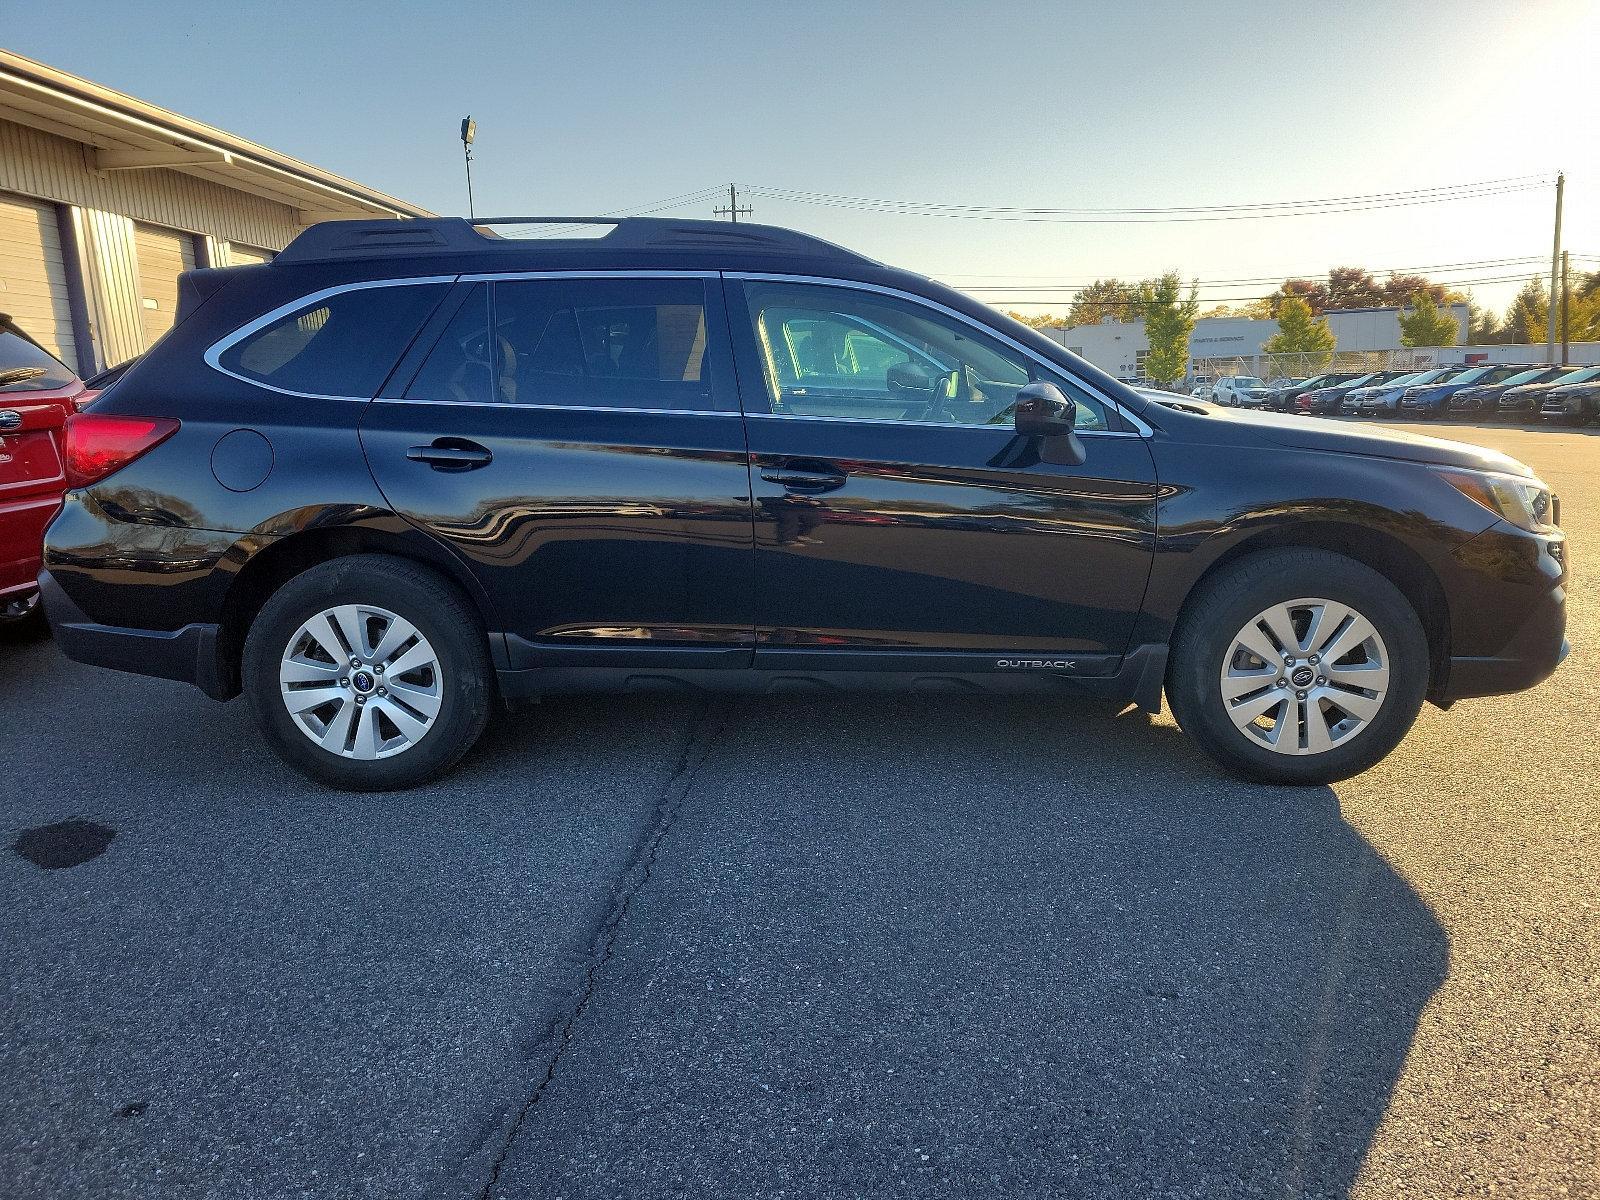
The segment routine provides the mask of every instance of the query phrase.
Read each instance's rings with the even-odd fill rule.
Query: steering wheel
[[[958,403],[970,402],[972,395],[970,367],[963,363],[944,375],[936,378],[933,395],[918,419],[923,421],[954,420],[954,415],[950,407]]]

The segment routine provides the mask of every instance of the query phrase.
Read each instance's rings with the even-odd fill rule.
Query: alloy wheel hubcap
[[[1254,616],[1234,637],[1223,661],[1220,677],[1221,696],[1229,718],[1240,731],[1274,752],[1295,755],[1319,754],[1346,743],[1369,726],[1382,708],[1389,686],[1390,661],[1384,641],[1370,621],[1350,606],[1324,598],[1302,598],[1275,605]]]
[[[322,748],[347,758],[370,761],[399,754],[417,744],[431,730],[442,705],[443,673],[433,647],[417,628],[395,613],[371,605],[341,605],[321,611],[302,624],[289,640],[280,663],[280,689],[285,706],[300,731]]]

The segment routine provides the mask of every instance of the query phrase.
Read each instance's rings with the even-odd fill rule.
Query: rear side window
[[[650,409],[712,409],[712,384],[703,283],[698,279],[647,278],[629,279],[518,280],[495,283],[492,304],[494,334],[490,357],[496,369],[495,397],[501,403],[599,406]]]
[[[424,321],[444,297],[446,284],[360,287],[310,303],[249,334],[223,352],[217,362],[226,370],[275,388],[321,396],[369,398],[375,394]]]

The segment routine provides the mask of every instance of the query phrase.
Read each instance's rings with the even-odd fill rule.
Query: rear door
[[[31,591],[39,568],[43,530],[58,509],[65,487],[60,438],[65,418],[72,410],[72,397],[83,388],[72,371],[0,318],[0,604],[9,594]]]
[[[492,599],[513,667],[739,667],[751,664],[754,635],[752,516],[745,442],[718,283],[712,274],[648,274],[468,277],[362,420],[362,441],[376,480],[395,509],[460,554]]]

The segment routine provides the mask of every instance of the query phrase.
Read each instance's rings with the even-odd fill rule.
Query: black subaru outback
[[[1087,694],[1158,710],[1164,692],[1180,725],[1224,766],[1253,780],[1331,782],[1370,767],[1403,738],[1422,704],[1529,688],[1563,658],[1565,551],[1554,497],[1520,462],[1462,445],[1142,397],[1033,331],[950,289],[803,234],[762,226],[628,219],[598,237],[505,237],[498,223],[452,219],[324,224],[307,230],[271,264],[186,273],[176,328],[68,427],[65,450],[72,489],[48,533],[41,587],[60,646],[76,660],[189,681],[220,701],[246,693],[267,741],[298,769],[341,788],[394,789],[439,775],[475,742],[494,702],[646,687],[767,691],[865,688]]]

